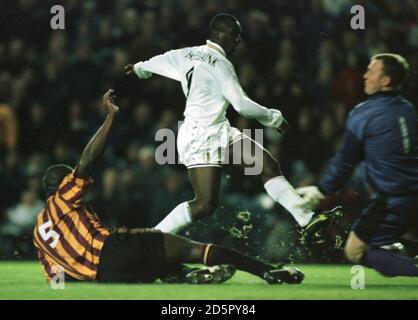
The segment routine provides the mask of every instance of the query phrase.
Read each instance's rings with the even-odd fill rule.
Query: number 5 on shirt
[[[39,234],[40,234],[42,238],[46,243],[51,237],[53,240],[49,245],[50,247],[54,249],[58,243],[60,236],[58,233],[51,229],[48,231],[46,231],[47,229],[51,227],[52,223],[50,220],[46,222],[38,227]]]

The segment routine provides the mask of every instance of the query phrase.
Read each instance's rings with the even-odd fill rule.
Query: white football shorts
[[[241,140],[244,136],[240,130],[231,126],[228,120],[223,121],[212,125],[207,126],[193,120],[186,118],[184,122],[179,129],[177,140],[177,147],[179,155],[179,161],[189,168],[215,166],[220,167],[228,159],[229,146],[235,142]]]

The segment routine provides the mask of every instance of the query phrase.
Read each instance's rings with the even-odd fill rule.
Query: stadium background
[[[35,218],[44,204],[39,180],[45,168],[54,163],[64,163],[74,166],[85,144],[103,120],[101,96],[108,87],[116,90],[121,113],[112,134],[108,150],[94,172],[95,186],[88,199],[107,226],[155,226],[176,204],[193,197],[183,165],[160,166],[154,162],[155,132],[161,128],[171,128],[177,132],[177,121],[182,119],[184,100],[179,83],[156,76],[145,82],[124,75],[123,66],[175,48],[202,44],[207,37],[207,27],[211,17],[218,12],[227,12],[237,15],[243,26],[243,44],[232,60],[242,85],[250,97],[266,106],[279,108],[290,122],[292,130],[283,138],[272,130],[265,130],[264,143],[280,161],[285,174],[295,186],[307,185],[315,181],[338,147],[347,114],[364,96],[362,92],[362,75],[372,54],[389,51],[403,54],[411,64],[412,74],[405,95],[418,105],[418,2],[413,0],[387,1],[342,0],[252,1],[241,0],[207,1],[194,0],[166,1],[82,1],[0,0],[0,159],[0,259],[34,259],[31,236]],[[225,173],[221,190],[221,202],[215,216],[195,224],[183,233],[194,239],[221,242],[269,260],[295,259],[299,261],[343,261],[340,250],[334,248],[335,240],[328,250],[302,247],[298,242],[297,231],[291,218],[272,203],[264,193],[261,182],[255,177],[242,177],[240,171],[228,169]],[[349,185],[339,196],[323,205],[330,208],[336,201],[344,204],[346,214],[338,226],[329,231],[329,239],[339,239],[359,212],[366,193],[355,174]],[[362,4],[366,11],[366,30],[350,30],[350,7],[355,4]],[[54,31],[50,27],[50,7],[60,3],[66,8],[65,30]],[[246,120],[230,110],[228,116],[232,124],[240,128],[260,128],[256,122]]]

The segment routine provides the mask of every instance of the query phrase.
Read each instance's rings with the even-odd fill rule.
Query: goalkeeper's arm
[[[317,206],[319,203],[326,195],[331,194],[339,190],[349,179],[354,169],[363,157],[363,143],[350,128],[353,123],[349,120],[346,131],[344,135],[341,148],[331,161],[326,171],[319,181],[317,186],[313,186],[298,188],[297,191],[304,199],[301,207],[307,207],[311,205]]]

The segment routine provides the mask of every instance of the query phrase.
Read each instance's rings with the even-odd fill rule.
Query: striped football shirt
[[[56,274],[57,267],[61,267],[65,273],[76,279],[83,280],[94,280],[97,274],[101,251],[105,240],[109,235],[109,231],[101,225],[95,213],[83,201],[83,197],[91,184],[93,182],[91,178],[87,179],[83,179],[75,177],[75,170],[65,177],[59,186],[58,190],[47,199],[46,206],[38,216],[36,225],[34,231],[34,243],[38,250],[38,256],[43,266],[46,277],[51,280]]]

